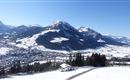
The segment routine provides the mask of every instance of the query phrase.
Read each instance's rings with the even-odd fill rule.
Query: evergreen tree
[[[105,66],[106,64],[106,56],[105,55],[101,55],[96,53],[93,53],[92,56],[88,57],[87,57],[86,61],[87,65],[96,66],[94,67],[101,66]]]
[[[70,54],[69,57],[69,61],[67,61],[67,63],[73,66],[84,66],[84,61],[85,63],[84,58],[85,57],[81,55],[81,53],[76,53],[78,54],[72,54],[74,55]]]
[[[5,75],[5,71],[3,67],[1,68],[0,69],[0,77],[4,77]]]
[[[11,69],[10,67],[10,72],[14,74],[17,73],[21,72],[21,64],[19,60],[14,62],[13,63]]]

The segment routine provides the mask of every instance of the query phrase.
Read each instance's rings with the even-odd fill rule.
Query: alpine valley
[[[89,55],[95,52],[102,54],[105,54],[108,58],[115,57],[125,57],[130,58],[130,39],[126,37],[112,36],[107,35],[103,35],[98,32],[97,32],[94,30],[86,27],[82,27],[76,28],[64,21],[56,21],[56,22],[48,26],[44,27],[38,26],[40,25],[31,26],[27,26],[23,25],[15,27],[3,24],[4,23],[0,22],[0,65],[8,68],[12,63],[13,61],[18,60],[19,60],[24,63],[30,63],[30,64],[36,61],[42,62],[48,60],[46,59],[53,60],[54,58],[58,61],[60,61],[66,59],[65,56],[70,53],[74,53],[81,52],[85,54],[83,55]]]

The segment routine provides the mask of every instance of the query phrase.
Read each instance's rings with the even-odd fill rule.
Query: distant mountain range
[[[127,44],[130,45],[130,38],[123,36],[118,36],[106,35],[109,37],[121,43]]]
[[[77,28],[74,27],[68,23],[64,21],[56,21],[56,22],[50,25],[45,27],[38,26],[30,26],[30,27],[23,25],[16,27],[11,27],[0,22],[0,65],[7,68],[11,66],[14,60],[15,61],[20,60],[23,64],[24,65],[27,63],[29,63],[37,61],[45,61],[49,59],[54,59],[55,56],[56,60],[61,60],[65,58],[66,57],[66,53],[77,52],[81,52],[87,54],[91,54],[94,52],[104,54],[108,57],[130,57],[130,48],[129,43],[130,45],[130,39],[125,37],[108,36],[100,34],[100,33],[95,31],[95,30],[85,27],[81,27]]]
[[[10,29],[10,27],[9,26],[4,24],[0,21],[0,32],[4,32]]]
[[[8,40],[8,43],[12,42],[17,45],[21,45],[20,48],[23,45],[27,47],[31,47],[41,45],[39,46],[44,46],[46,48],[54,50],[65,50],[69,51],[74,50],[82,50],[92,48],[96,48],[102,46],[106,45],[104,44],[117,45],[126,45],[130,44],[130,39],[129,39],[125,37],[119,37],[121,38],[114,36],[105,36],[89,28],[84,27],[80,27],[77,29],[73,27],[73,26],[68,23],[64,21],[57,21],[51,25],[45,27],[37,26],[33,26],[29,27],[24,25],[18,26],[19,27],[10,28],[2,23],[1,21],[0,24],[0,30],[1,34],[0,36],[1,40]],[[32,43],[29,45],[30,41]]]

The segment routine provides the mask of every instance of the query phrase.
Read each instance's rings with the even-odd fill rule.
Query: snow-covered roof
[[[64,63],[60,65],[62,68],[70,67],[70,65],[68,64]]]

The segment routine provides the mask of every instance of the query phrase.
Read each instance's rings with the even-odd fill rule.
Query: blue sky
[[[126,36],[130,37],[130,1],[128,0],[0,0],[0,20],[6,24],[15,25],[19,25],[26,24],[24,25],[35,24],[39,24],[43,26],[44,26],[48,25],[57,20],[63,20],[69,22],[71,25],[76,26],[84,26],[89,27],[101,33],[106,34],[111,34],[119,36]]]

